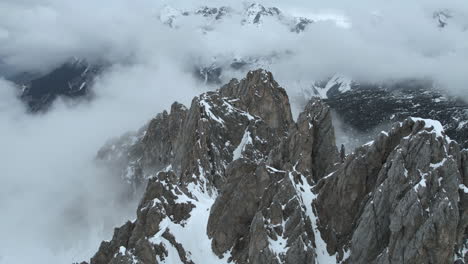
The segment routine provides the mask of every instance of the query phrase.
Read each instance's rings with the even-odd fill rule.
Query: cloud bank
[[[243,57],[289,51],[294,55],[273,64],[270,69],[286,79],[307,81],[312,78],[322,78],[336,72],[341,72],[365,81],[405,78],[432,78],[442,87],[459,95],[464,95],[467,78],[464,70],[468,53],[468,4],[463,0],[437,1],[372,1],[366,0],[350,3],[334,1],[258,1],[266,6],[277,6],[286,14],[307,17],[317,21],[300,34],[293,34],[274,19],[265,18],[262,26],[240,26],[243,7],[249,3],[229,0],[204,2],[192,1],[118,0],[114,1],[7,0],[0,2],[0,60],[10,68],[19,71],[44,71],[59,64],[71,56],[84,57],[90,60],[104,60],[114,62],[151,63],[163,56],[186,67],[196,58],[205,62],[221,55]],[[203,5],[216,6],[227,5],[238,11],[219,22],[214,22],[200,16],[178,17],[178,29],[172,29],[162,24],[159,18],[164,7],[170,6],[183,11],[192,11]],[[443,10],[449,16],[446,27],[440,29],[435,13]],[[207,33],[202,33],[204,26],[216,29]]]
[[[16,97],[16,88],[4,80],[0,80],[0,147],[0,167],[2,184],[0,190],[0,210],[2,217],[0,229],[3,238],[0,244],[0,263],[67,263],[89,259],[95,252],[103,239],[110,239],[114,227],[120,225],[127,219],[133,219],[137,201],[127,201],[122,198],[128,187],[106,169],[98,167],[94,160],[98,149],[110,138],[140,127],[157,113],[168,107],[175,99],[187,105],[198,90],[194,88],[192,77],[176,70],[168,61],[163,67],[137,66],[116,66],[99,78],[95,84],[96,94],[93,101],[71,106],[68,101],[57,101],[50,112],[43,115],[28,115],[23,105]]]

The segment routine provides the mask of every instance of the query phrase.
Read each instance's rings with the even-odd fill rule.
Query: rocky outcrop
[[[346,159],[345,163],[316,187],[319,193],[318,198],[313,202],[319,216],[320,230],[330,252],[337,252],[341,255],[348,250],[352,253],[347,260],[348,263],[449,263],[453,260],[455,245],[461,246],[460,232],[464,233],[467,224],[461,222],[460,212],[464,212],[463,204],[459,202],[465,194],[458,191],[460,186],[464,188],[462,181],[462,175],[457,162],[461,154],[458,145],[443,134],[440,123],[415,119],[408,119],[402,123],[397,123],[389,133],[381,133],[376,140],[358,149]]]
[[[315,182],[322,178],[335,164],[338,160],[338,154],[335,142],[335,136],[332,122],[330,109],[321,101],[317,99],[312,99],[306,106],[304,110],[299,116],[296,125],[291,128],[290,135],[287,139],[282,142],[279,147],[273,150],[270,155],[270,161],[274,166],[288,170],[293,169],[310,178]],[[325,156],[319,153],[327,153]]]
[[[340,158],[336,146],[330,108],[320,100],[312,99],[295,122],[292,117],[288,97],[269,72],[259,70],[248,73],[245,79],[232,81],[215,91],[205,93],[193,99],[190,109],[175,103],[169,113],[163,112],[136,133],[126,135],[107,144],[97,155],[102,163],[110,165],[121,164],[116,171],[129,182],[146,182],[146,189],[137,210],[137,218],[116,230],[111,241],[102,243],[99,250],[91,260],[91,264],[114,263],[369,263],[449,263],[455,260],[464,263],[466,249],[468,216],[465,212],[468,174],[468,153],[445,135],[440,124],[436,121],[413,118],[397,124],[387,133],[383,132],[373,141]]]

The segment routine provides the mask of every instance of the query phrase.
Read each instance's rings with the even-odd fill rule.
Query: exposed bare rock
[[[115,228],[114,235],[111,241],[106,241],[102,242],[98,251],[90,261],[91,264],[96,263],[109,263],[114,258],[114,254],[118,251],[120,246],[127,245],[132,231],[134,227],[134,223],[128,222],[119,228]]]
[[[240,160],[233,163],[228,172],[228,181],[212,208],[208,224],[208,234],[212,239],[212,247],[215,254],[222,255],[230,251],[233,260],[237,263],[314,263],[315,256],[314,249],[314,235],[311,222],[309,218],[302,192],[312,193],[305,179],[300,174],[277,170],[264,164],[257,165]]]
[[[270,160],[272,165],[289,171],[293,168],[305,175],[308,175],[315,182],[324,177],[329,170],[338,162],[338,154],[335,141],[334,129],[332,125],[331,113],[328,106],[318,99],[312,99],[306,106],[303,112],[299,115],[297,123],[291,130],[287,139],[282,142],[280,146],[271,153]],[[325,156],[319,153],[327,153]]]
[[[240,81],[240,82],[234,79],[220,89],[221,96],[238,98],[241,104],[236,104],[241,109],[255,116],[260,117],[270,128],[287,131],[289,127],[293,123],[289,100],[285,90],[274,80],[271,73],[263,70],[259,70],[255,71],[251,71],[247,74],[246,78]]]
[[[454,247],[457,243],[457,227],[460,222],[459,207],[460,196],[458,190],[461,183],[461,174],[456,160],[460,155],[459,147],[438,130],[441,125],[436,121],[433,125],[429,120],[408,119],[404,122],[396,124],[390,133],[381,133],[376,140],[365,145],[349,156],[342,166],[317,186],[319,193],[314,205],[318,213],[323,237],[328,243],[328,252],[340,252],[351,250],[348,263],[448,263],[453,259]]]
[[[160,170],[168,166],[172,162],[174,154],[173,153],[174,147],[176,143],[177,136],[182,127],[182,123],[186,116],[188,111],[186,107],[181,104],[175,103],[171,106],[171,113],[164,112],[151,121],[141,142],[143,154],[142,162],[145,167]]]

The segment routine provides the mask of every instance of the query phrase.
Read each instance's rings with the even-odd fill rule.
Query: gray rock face
[[[468,216],[465,212],[468,176],[468,152],[446,137],[438,122],[413,118],[396,124],[389,133],[383,132],[373,141],[340,158],[336,147],[334,131],[329,107],[319,100],[311,100],[295,122],[292,117],[288,97],[269,72],[259,70],[248,73],[244,80],[233,80],[216,91],[206,93],[194,98],[189,109],[175,102],[170,111],[158,115],[139,131],[110,142],[97,154],[102,163],[116,167],[116,173],[134,185],[146,182],[146,189],[137,210],[137,218],[116,230],[111,241],[102,243],[99,250],[91,260],[91,264],[114,263],[336,263],[437,263],[464,262],[467,240],[466,231]]]
[[[240,160],[232,163],[228,171],[229,179],[212,207],[208,224],[208,235],[212,240],[212,251],[221,257],[225,253],[230,253],[233,260],[237,263],[314,263],[315,256],[313,243],[314,237],[311,222],[308,217],[304,199],[300,188],[309,188],[305,178],[298,174],[274,169],[266,164],[255,164]]]
[[[236,104],[239,108],[250,113],[252,115],[260,117],[270,128],[286,131],[293,122],[290,107],[289,100],[285,90],[273,79],[271,72],[260,70],[252,71],[247,74],[247,77],[239,82],[235,79],[220,89],[221,96],[228,97],[238,98],[241,104]]]
[[[274,166],[283,168],[287,170],[293,169],[303,174],[308,176],[315,182],[322,178],[335,164],[338,160],[338,154],[335,142],[335,135],[331,120],[331,113],[329,108],[321,101],[317,99],[312,99],[306,106],[303,112],[299,115],[298,120],[296,125],[291,127],[290,136],[277,148],[272,151],[270,157],[270,161]],[[327,153],[323,156],[319,153]]]
[[[458,190],[461,185],[462,175],[457,162],[461,154],[457,144],[448,140],[442,133],[420,120],[409,119],[402,123],[397,123],[388,134],[382,133],[375,141],[364,146],[348,157],[344,164],[317,186],[319,194],[314,203],[319,215],[322,234],[328,245],[329,252],[343,252],[349,250],[350,254],[347,263],[449,263],[453,260],[455,245],[460,245],[460,232],[466,228],[466,224],[461,222],[460,194]]]

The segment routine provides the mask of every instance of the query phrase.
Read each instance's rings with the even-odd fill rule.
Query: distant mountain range
[[[468,104],[457,98],[449,97],[439,90],[435,89],[429,80],[398,80],[393,83],[367,84],[339,74],[329,78],[318,82],[310,83],[310,87],[303,90],[303,98],[319,97],[325,100],[330,106],[343,120],[346,125],[359,132],[368,133],[383,124],[403,119],[409,116],[417,116],[440,120],[449,136],[468,148]],[[21,90],[21,98],[32,112],[45,111],[57,97],[78,98],[90,95],[90,89],[94,79],[110,65],[89,64],[85,59],[72,58],[45,75],[26,73],[18,74],[11,78]],[[291,34],[301,34],[310,24],[320,22],[323,17],[305,17],[289,14],[275,7],[268,7],[254,3],[237,10],[227,6],[213,7],[204,6],[191,10],[184,10],[166,6],[159,11],[159,22],[176,30],[194,19],[198,19],[200,33],[205,34],[216,30],[216,25],[227,18],[238,22],[239,27],[254,26],[261,27],[266,20],[272,19],[288,29]],[[234,57],[230,54],[213,57],[210,63],[193,62],[192,69],[194,77],[203,83],[220,85],[233,72],[244,73],[251,69],[270,66],[288,59],[292,51],[280,51],[267,54],[244,57]],[[435,26],[445,28],[454,17],[449,10],[434,11],[433,17]]]

